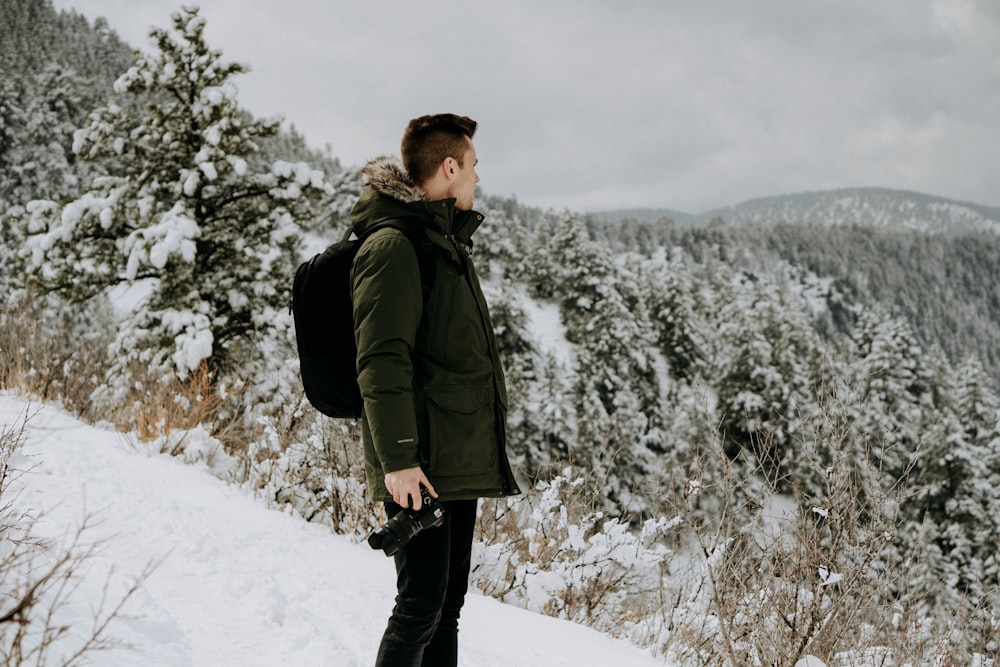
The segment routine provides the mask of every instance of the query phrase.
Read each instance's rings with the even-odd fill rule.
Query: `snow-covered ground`
[[[84,538],[101,544],[97,555],[89,559],[84,578],[63,618],[83,622],[100,603],[106,585],[112,597],[126,590],[150,563],[159,563],[111,627],[111,634],[132,648],[94,655],[92,664],[113,667],[193,666],[348,667],[371,664],[395,593],[392,560],[319,526],[266,507],[263,502],[199,469],[165,456],[139,451],[119,434],[85,425],[53,406],[34,404],[5,392],[0,395],[0,424],[17,424],[29,413],[26,442],[16,459],[17,469],[32,468],[19,479],[24,488],[18,501],[41,517],[34,532],[45,537],[68,539],[88,515],[92,524]],[[460,664],[472,667],[590,666],[643,667],[664,664],[638,649],[583,627],[521,610],[474,593],[468,599],[461,625]]]

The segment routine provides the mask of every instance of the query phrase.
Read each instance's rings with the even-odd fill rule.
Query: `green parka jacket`
[[[434,280],[425,306],[416,251],[403,232],[389,228],[379,230],[367,238],[356,255],[351,273],[359,387],[364,401],[362,431],[368,492],[373,501],[393,500],[384,485],[385,473],[420,465],[443,501],[520,494],[506,454],[505,421],[508,399],[490,316],[468,249],[483,216],[474,211],[456,211],[453,199],[425,202],[424,192],[410,180],[399,159],[384,157],[371,161],[362,171],[365,188],[350,214],[356,233],[389,219],[424,225],[427,237],[434,247]]]

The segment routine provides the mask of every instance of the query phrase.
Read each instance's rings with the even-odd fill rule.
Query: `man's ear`
[[[442,166],[446,179],[451,180],[455,176],[457,169],[457,162],[453,157],[448,157],[443,161]]]

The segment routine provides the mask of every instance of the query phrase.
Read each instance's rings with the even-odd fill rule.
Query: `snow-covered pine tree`
[[[26,125],[23,103],[19,99],[19,89],[14,78],[0,64],[0,178],[5,178],[13,157],[12,152],[18,140],[18,130]],[[0,181],[0,214],[6,211],[11,202],[11,198],[7,188]]]
[[[477,191],[476,207],[485,217],[485,222],[476,234],[476,245],[477,265],[492,271],[500,269],[505,279],[517,274],[516,263],[524,259],[528,253],[526,249],[531,245],[527,232],[524,217],[527,213],[515,200],[483,195]]]
[[[926,410],[933,410],[933,400],[927,370],[920,361],[924,353],[907,322],[890,316],[882,308],[872,308],[861,313],[853,338],[854,354],[852,384],[858,387],[861,398],[856,416],[857,430],[868,439],[867,445],[888,483],[893,484],[903,480],[908,473],[922,441],[920,427]]]
[[[77,165],[71,149],[76,125],[87,114],[80,106],[92,98],[85,83],[74,73],[54,64],[50,64],[22,79],[22,120],[17,139],[2,161],[0,172],[0,193],[7,197],[10,205],[21,204],[42,197],[55,201],[63,201],[78,194]]]
[[[946,608],[970,613],[985,601],[985,596],[999,585],[997,566],[997,537],[1000,532],[1000,495],[990,482],[992,465],[997,461],[991,440],[978,438],[977,428],[970,429],[962,422],[957,400],[964,392],[962,388],[963,379],[955,374],[940,347],[925,355],[933,404],[923,411],[920,427],[921,441],[906,483],[908,500],[902,508],[905,519],[898,536],[912,549],[917,548],[918,537],[928,542],[937,557],[924,564],[934,573],[932,580],[938,583],[932,593]],[[965,369],[976,372],[968,362]]]
[[[570,216],[548,242],[548,271],[553,280],[553,294],[560,303],[560,311],[568,340],[576,345],[575,397],[577,414],[577,443],[570,453],[577,463],[588,464],[605,487],[607,497],[630,511],[644,511],[652,505],[645,491],[656,486],[648,480],[658,477],[663,446],[660,389],[656,360],[652,354],[654,335],[643,302],[634,298],[637,294],[633,286],[622,287],[623,283],[638,281],[634,276],[624,277],[601,247],[591,241],[583,224]]]
[[[986,370],[978,357],[969,355],[955,367],[951,383],[955,391],[955,409],[960,422],[963,426],[969,439],[993,450],[993,464],[1000,463],[1000,399],[992,387],[991,381]],[[1000,475],[1000,467],[993,472]]]
[[[19,233],[19,226],[11,223],[9,211],[13,204],[12,190],[14,184],[8,182],[11,166],[16,160],[16,151],[20,133],[26,122],[23,104],[19,99],[20,91],[13,78],[9,76],[4,68],[0,64],[0,252],[6,258],[16,257],[17,250],[23,243],[23,234]],[[11,279],[19,273],[13,263],[9,259],[0,265],[0,293],[6,297],[11,287]]]
[[[815,397],[821,343],[786,281],[775,285],[768,281],[749,280],[745,278],[735,289],[735,299],[725,305],[720,312],[719,327],[720,339],[729,351],[719,360],[717,388],[720,425],[727,454],[734,458],[741,450],[753,454],[775,488],[788,492],[793,484],[806,482],[802,475],[793,480],[796,440],[807,436],[801,427],[815,412]]]
[[[172,14],[173,29],[152,29],[158,51],[150,55],[137,54],[134,65],[114,83],[117,92],[146,102],[145,114],[137,118],[113,103],[95,110],[75,137],[74,150],[81,159],[113,159],[111,174],[93,179],[79,198],[64,204],[46,200],[29,203],[27,252],[39,283],[73,301],[84,301],[123,284],[146,296],[121,322],[115,346],[115,362],[107,377],[124,387],[134,364],[181,379],[206,361],[212,370],[230,369],[244,342],[276,333],[287,336],[288,287],[298,256],[298,221],[316,216],[314,202],[329,189],[322,174],[305,164],[274,163],[269,169],[256,172],[247,166],[260,138],[276,133],[278,122],[254,120],[238,108],[232,78],[245,70],[241,65],[222,63],[220,52],[210,49],[204,39],[205,20],[192,8]]]
[[[40,72],[26,72],[8,78],[0,68],[0,246],[6,259],[0,269],[0,288],[5,292],[20,287],[24,270],[19,251],[24,243],[23,204],[39,197],[60,201],[75,193],[77,181],[71,161],[70,149],[75,128],[71,121],[72,108],[81,95],[74,77],[54,65],[48,65]]]
[[[490,298],[490,308],[500,354],[504,361],[509,408],[507,417],[508,439],[518,467],[532,480],[548,477],[568,460],[569,423],[572,414],[567,388],[552,356],[543,354],[530,334],[525,313],[518,304],[512,291],[505,285],[500,294]]]
[[[106,99],[110,84],[130,62],[130,50],[109,30],[105,21],[99,18],[93,28],[79,14],[55,11],[50,0],[0,0],[0,123],[0,216],[11,205],[22,205],[31,200],[43,198],[58,201],[74,193],[76,164],[71,153],[72,135],[98,101]]]
[[[699,316],[702,310],[694,280],[687,266],[689,260],[681,248],[675,247],[670,250],[669,257],[652,259],[646,263],[645,278],[641,287],[657,337],[658,347],[666,359],[671,376],[676,379],[689,380],[703,370],[705,365],[705,344],[702,340],[708,324]]]

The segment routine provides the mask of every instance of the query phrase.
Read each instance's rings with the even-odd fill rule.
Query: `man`
[[[408,507],[421,508],[420,486],[439,499],[444,510],[444,525],[422,531],[395,555],[398,596],[379,648],[377,665],[443,667],[457,664],[458,619],[468,585],[470,556],[478,498],[520,494],[505,451],[506,389],[491,322],[470,254],[472,235],[484,218],[472,209],[476,184],[476,152],[472,139],[478,123],[464,116],[441,114],[415,118],[406,128],[401,145],[402,161],[388,157],[374,159],[362,171],[365,187],[350,216],[357,234],[386,219],[422,226],[432,247],[434,267],[430,293],[424,297],[417,251],[403,232],[386,227],[368,237],[357,254],[352,272],[358,379],[364,401],[362,428],[368,489],[373,501],[383,501],[389,518]]]

